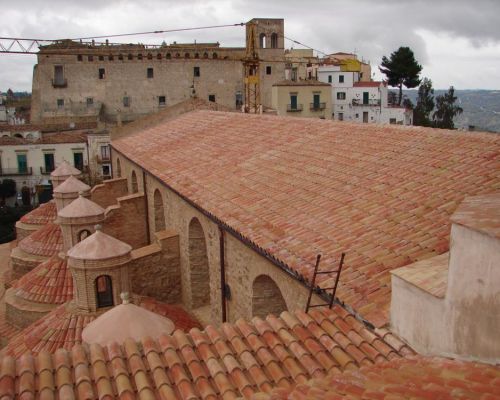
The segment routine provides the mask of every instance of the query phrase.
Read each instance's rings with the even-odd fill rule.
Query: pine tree
[[[402,88],[403,84],[407,88],[413,88],[419,85],[420,81],[419,77],[422,67],[415,59],[413,51],[408,47],[400,47],[398,50],[392,53],[389,59],[384,56],[382,59],[381,67],[378,67],[382,73],[386,75],[389,85],[394,86],[399,88],[399,92],[398,105],[401,105],[402,97]]]
[[[413,124],[419,126],[432,126],[431,113],[433,110],[435,105],[434,98],[434,90],[432,86],[432,82],[429,78],[424,78],[418,90],[418,94],[417,101],[416,105],[414,109],[413,120]]]
[[[455,104],[457,99],[457,98],[454,94],[454,88],[455,87],[451,86],[446,94],[436,97],[436,110],[433,114],[434,126],[438,128],[447,129],[454,129],[454,125],[453,118],[457,115],[461,114],[463,110],[461,107]]]

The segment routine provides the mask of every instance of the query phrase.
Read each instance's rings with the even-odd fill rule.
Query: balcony
[[[313,111],[321,111],[325,109],[326,108],[326,104],[325,102],[321,102],[319,103],[310,103],[310,110]]]
[[[55,88],[66,88],[67,86],[67,79],[53,79],[52,82],[52,86]]]
[[[353,99],[352,101],[352,105],[355,106],[380,106],[381,104],[381,103],[380,99],[369,99],[368,102],[358,99]]]
[[[27,167],[22,169],[16,168],[0,168],[0,176],[23,176],[32,175],[32,169],[31,167]]]
[[[40,166],[40,171],[41,175],[50,175],[51,172],[54,171],[55,167],[44,167]]]
[[[293,108],[291,104],[287,104],[287,112],[301,112],[303,109],[303,105],[301,104],[296,104]]]

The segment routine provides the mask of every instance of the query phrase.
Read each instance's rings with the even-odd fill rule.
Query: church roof
[[[61,229],[59,225],[49,222],[44,226],[23,239],[18,243],[18,247],[25,252],[29,254],[49,257],[63,250],[63,241]]]
[[[446,252],[449,248],[450,217],[465,196],[496,191],[500,186],[500,135],[442,130],[429,128],[350,123],[303,118],[294,118],[205,111],[195,111],[111,141],[117,155],[122,154],[158,179],[211,219],[225,226],[247,244],[298,279],[310,281],[317,253],[322,253],[321,269],[335,269],[341,252],[347,252],[338,292],[339,298],[377,326],[387,323],[390,298],[390,270]],[[317,279],[321,287],[332,286],[334,276],[323,275]]]
[[[54,200],[49,201],[49,202],[42,204],[38,207],[34,209],[20,218],[21,223],[36,225],[43,225],[54,220],[57,216],[57,210],[56,205]]]
[[[64,387],[79,398],[84,391],[91,397],[102,398],[107,394],[112,398],[136,398],[146,396],[153,398],[191,399],[200,398],[205,399],[249,397],[258,392],[269,392],[273,387],[290,388],[297,383],[304,383],[313,378],[325,378],[328,374],[396,360],[403,356],[415,354],[405,345],[390,333],[379,334],[366,327],[339,306],[335,306],[333,310],[316,309],[307,314],[300,311],[295,313],[283,312],[280,317],[269,316],[264,320],[255,317],[251,322],[240,320],[233,324],[225,323],[219,328],[208,326],[204,331],[194,328],[187,333],[179,330],[170,335],[165,334],[158,339],[144,338],[138,343],[129,339],[122,343],[114,343],[106,347],[98,345],[66,347],[56,351],[53,359],[46,353],[39,354],[34,361],[41,367],[33,371],[34,382],[43,382],[37,377],[41,370],[59,376],[64,376],[65,381],[57,383],[60,390]],[[23,373],[23,369],[8,371],[14,379]],[[5,357],[2,365],[15,365],[12,359]],[[40,392],[44,389],[43,384],[39,384],[31,389]],[[23,389],[13,385],[10,389],[14,394]],[[28,355],[24,355],[18,364],[23,366]],[[75,332],[81,329],[82,324],[74,323]],[[75,373],[61,373],[65,368]]]
[[[55,304],[62,304],[73,299],[73,280],[65,259],[56,254],[43,263],[39,264],[36,268],[24,275],[17,281],[13,285],[16,296],[26,300],[38,303]]]
[[[83,341],[88,344],[97,344],[104,346],[112,344],[113,342],[122,343],[128,338],[138,341],[147,337],[158,338],[163,334],[171,334],[174,330],[174,325],[172,321],[165,317],[150,311],[127,301],[107,311],[89,324],[83,329],[82,336]],[[120,329],[116,329],[119,325]]]
[[[66,180],[54,189],[54,193],[59,193],[64,194],[71,193],[88,192],[91,188],[83,182],[71,174]]]
[[[104,233],[98,228],[94,233],[71,248],[67,253],[69,257],[82,260],[104,260],[124,256],[131,252],[132,248],[130,245]]]
[[[59,166],[53,171],[49,174],[53,177],[61,177],[74,175],[76,176],[81,175],[81,171],[76,168],[72,166],[65,160],[63,160]]]
[[[103,208],[94,202],[80,195],[68,205],[58,212],[58,216],[65,218],[76,218],[96,216],[104,215],[105,211]]]

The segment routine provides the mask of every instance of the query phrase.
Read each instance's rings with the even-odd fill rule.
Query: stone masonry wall
[[[114,179],[108,180],[101,184],[94,186],[91,191],[91,200],[99,205],[104,208],[107,208],[108,206],[116,204],[118,196],[119,198],[128,194],[127,182],[127,178],[118,178]]]
[[[181,303],[182,298],[181,287],[181,276],[179,258],[179,237],[174,231],[160,231],[155,236],[155,242],[151,245],[143,247],[132,252],[133,261],[130,263],[129,272],[132,292],[140,295],[149,296],[168,303]]]

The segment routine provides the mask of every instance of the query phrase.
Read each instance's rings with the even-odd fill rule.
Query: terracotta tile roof
[[[55,304],[62,304],[73,299],[73,278],[64,258],[61,258],[56,254],[22,277],[11,286],[15,289],[15,295],[24,299],[38,303]]]
[[[81,399],[85,392],[88,398],[104,398],[225,399],[248,398],[258,392],[270,392],[273,387],[290,388],[297,383],[303,383],[312,378],[325,378],[327,374],[396,359],[412,351],[394,338],[393,345],[365,327],[337,306],[334,311],[317,309],[309,314],[302,313],[281,313],[281,318],[270,316],[265,320],[254,318],[251,324],[242,320],[234,324],[223,324],[220,329],[210,326],[203,331],[194,328],[188,333],[178,330],[171,335],[164,335],[156,341],[147,338],[138,343],[128,339],[123,345],[114,344],[104,348],[97,345],[72,347],[71,351],[60,349],[52,356],[43,352],[35,358],[26,353],[16,364],[13,358],[4,357],[1,363],[3,367],[0,377],[0,395],[42,392],[48,382],[57,381],[58,397],[74,396]]]
[[[50,222],[40,229],[34,232],[27,237],[23,239],[18,243],[18,247],[25,252],[29,254],[49,257],[63,250],[63,241],[61,229],[59,225]]]
[[[288,80],[284,80],[271,85],[274,86],[323,86],[330,87],[331,85],[327,83],[314,80],[300,80],[296,81]]]
[[[44,135],[39,139],[28,139],[16,137],[0,137],[0,146],[5,145],[32,145],[53,144],[76,143],[87,143],[86,135],[81,133],[67,133],[61,132],[48,135]],[[30,131],[30,129],[26,129],[25,131]]]
[[[383,82],[377,81],[360,81],[358,82],[354,82],[353,87],[374,87],[378,88],[379,87],[383,84]]]
[[[457,399],[470,400],[477,399],[492,400],[500,398],[500,367],[473,362],[466,362],[441,358],[415,356],[364,367],[357,371],[349,371],[339,374],[332,374],[324,379],[310,381],[305,384],[299,384],[293,390],[277,389],[270,395],[260,395],[257,400],[305,399],[315,400],[370,399],[426,399]]]
[[[448,271],[449,253],[444,253],[444,254],[424,260],[415,263],[410,265],[393,270],[390,273],[421,289],[438,298],[444,298],[446,293],[448,278]]]
[[[500,136],[495,134],[460,132],[425,128],[346,123],[309,119],[199,111],[183,115],[166,123],[112,141],[114,148],[144,168],[195,204],[234,229],[250,244],[284,263],[300,278],[310,279],[316,255],[322,253],[322,269],[334,269],[341,251],[347,252],[344,268],[337,296],[378,326],[386,323],[390,298],[390,270],[449,251],[450,216],[465,196],[500,190]],[[332,277],[323,275],[320,286],[331,286]]]
[[[11,339],[6,347],[2,350],[3,354],[8,354],[17,358],[26,353],[31,352],[36,354],[42,351],[47,351],[53,353],[60,348],[70,349],[73,345],[82,343],[82,329],[95,319],[98,315],[79,312],[69,303],[64,303],[17,334]],[[180,305],[169,305],[161,303],[151,298],[143,297],[140,301],[139,305],[149,310],[157,313],[168,318],[173,322],[176,329],[185,329],[187,330],[200,327],[199,323],[187,312]]]
[[[21,217],[20,222],[27,224],[40,225],[44,225],[50,222],[54,221],[57,216],[57,210],[56,205],[54,199],[48,202],[43,204]]]

